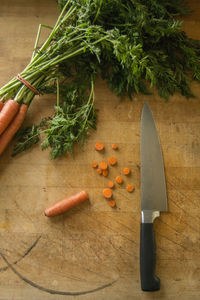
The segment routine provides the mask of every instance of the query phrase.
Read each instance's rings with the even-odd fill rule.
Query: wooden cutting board
[[[155,94],[151,96],[136,95],[132,102],[127,99],[122,102],[110,92],[105,83],[99,79],[95,87],[95,105],[98,110],[98,129],[91,133],[83,151],[76,147],[74,154],[53,161],[49,159],[48,151],[42,151],[38,146],[14,158],[10,157],[12,144],[0,159],[0,299],[15,299],[30,300],[73,299],[72,293],[77,294],[76,299],[114,300],[141,299],[178,299],[187,300],[200,298],[200,118],[200,83],[192,83],[192,89],[197,97],[188,101],[180,95],[174,95],[167,104]],[[166,172],[169,212],[163,214],[155,222],[155,230],[157,245],[157,262],[156,273],[161,279],[161,290],[153,293],[142,292],[140,288],[139,265],[140,205],[140,122],[141,112],[144,101],[148,102],[154,114],[162,146]],[[0,82],[1,86],[23,69],[30,59],[39,23],[54,25],[58,12],[56,2],[52,0],[22,0],[12,1],[0,0]],[[83,189],[89,193],[89,200],[61,216],[50,219],[44,216],[44,209],[57,201]],[[116,209],[110,208],[101,193],[108,180],[121,173],[124,166],[131,167],[131,176],[124,179],[124,184],[115,188],[114,195],[117,205]],[[26,123],[30,124],[49,114],[55,101],[55,97],[44,96],[36,99],[29,109]],[[196,1],[189,1],[194,13],[185,19],[184,28],[191,37],[200,39],[200,4]],[[114,154],[118,161],[118,165],[112,168],[108,178],[101,178],[91,167],[91,162],[105,159]],[[94,151],[95,141],[102,141],[105,145],[105,152],[101,154]],[[132,183],[135,187],[134,193],[130,194],[125,190],[126,183]],[[112,143],[117,143],[120,149],[115,152],[111,149]],[[48,34],[48,28],[42,32],[42,39]],[[92,293],[83,293],[95,289]]]

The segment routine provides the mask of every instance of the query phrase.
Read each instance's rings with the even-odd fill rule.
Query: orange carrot
[[[126,167],[126,168],[123,169],[123,174],[125,175],[129,175],[131,171],[130,170],[130,169]]]
[[[19,109],[18,113],[17,114],[9,125],[0,137],[0,155],[2,154],[13,137],[20,127],[23,122],[25,118],[28,107],[27,105],[23,104],[22,104]]]
[[[66,211],[84,201],[88,199],[88,194],[84,191],[82,191],[78,193],[62,200],[53,205],[45,210],[45,216],[51,217],[49,216],[55,216],[60,214]]]
[[[1,100],[0,102],[0,111],[1,111],[4,105],[4,104]]]
[[[107,177],[108,175],[108,170],[103,170],[102,172],[103,176]]]
[[[108,167],[107,162],[103,161],[99,163],[99,165],[100,169],[105,170],[107,170]]]
[[[113,166],[114,165],[118,162],[117,161],[115,157],[110,157],[109,160],[109,164]]]
[[[115,187],[114,186],[114,182],[113,181],[109,181],[108,183],[108,187],[111,188]]]
[[[10,99],[4,105],[0,113],[0,133],[1,135],[8,126],[13,119],[17,113],[20,105],[14,100]]]
[[[117,176],[115,179],[118,184],[121,184],[123,181],[121,176]]]
[[[110,199],[112,196],[112,190],[109,188],[107,188],[103,190],[103,196],[108,199]]]
[[[92,166],[93,168],[97,168],[98,166],[99,165],[95,162],[92,162]]]
[[[100,151],[104,149],[104,146],[102,142],[97,142],[95,145],[95,149],[98,151]]]
[[[112,144],[112,148],[113,150],[117,150],[118,148],[117,144]]]
[[[132,192],[134,190],[134,186],[130,184],[126,186],[126,190],[129,192]]]
[[[101,175],[102,175],[102,171],[103,173],[102,169],[98,168],[97,171],[98,174]]]
[[[113,200],[109,200],[108,202],[111,207],[115,207],[116,206],[116,202]]]

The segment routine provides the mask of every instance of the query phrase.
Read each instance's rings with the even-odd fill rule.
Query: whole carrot
[[[0,137],[0,155],[3,153],[6,148],[13,137],[20,127],[23,122],[25,118],[28,107],[24,104],[22,104],[19,109],[18,113],[17,114],[14,118],[10,124],[2,134]]]
[[[66,211],[84,201],[88,199],[88,194],[84,191],[82,191],[78,193],[62,200],[53,205],[45,210],[45,216],[51,217],[49,216],[55,216],[60,214]]]
[[[0,113],[0,133],[1,135],[8,126],[17,113],[19,109],[19,105],[20,106],[17,102],[17,101],[10,99],[4,104],[2,109]]]
[[[1,111],[4,105],[4,104],[1,100],[0,102],[0,111]]]

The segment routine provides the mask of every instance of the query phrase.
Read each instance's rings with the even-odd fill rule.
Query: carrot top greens
[[[97,75],[106,80],[111,90],[120,97],[128,96],[131,98],[136,93],[150,94],[152,86],[156,88],[160,96],[166,100],[175,93],[180,93],[187,98],[194,96],[190,88],[191,79],[200,80],[200,42],[187,37],[181,28],[182,21],[177,18],[190,12],[183,0],[135,0],[57,0],[60,14],[54,27],[45,26],[50,29],[49,37],[39,46],[39,39],[42,26],[40,24],[31,61],[20,74],[42,94],[57,93],[57,103],[55,107],[55,114],[51,119],[47,116],[46,121],[22,130],[18,134],[18,141],[14,149],[13,155],[25,150],[42,139],[42,149],[51,148],[50,153],[51,158],[56,158],[68,152],[72,152],[74,143],[80,142],[84,143],[90,128],[95,128],[96,116],[94,105],[94,86]],[[0,89],[0,97],[3,102],[10,98],[14,99],[19,103],[30,105],[35,96],[34,92],[14,78]]]

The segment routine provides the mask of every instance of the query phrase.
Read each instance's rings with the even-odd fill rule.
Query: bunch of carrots
[[[5,102],[6,103],[0,102],[0,155],[2,154],[9,143],[11,141],[15,134],[21,126],[25,118],[28,108],[29,107],[25,104],[20,104],[15,100],[10,99]]]

